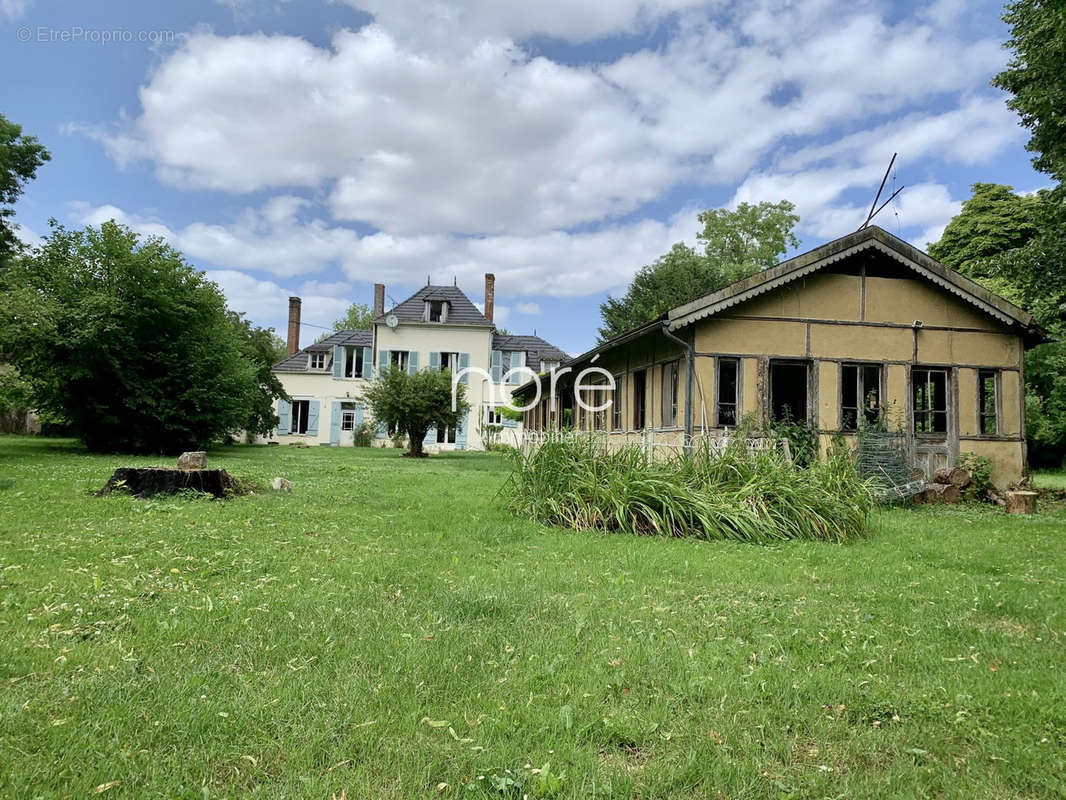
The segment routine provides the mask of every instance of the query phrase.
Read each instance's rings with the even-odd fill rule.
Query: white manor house
[[[457,286],[427,285],[386,312],[384,284],[374,284],[373,326],[368,330],[341,330],[303,349],[299,347],[301,300],[295,296],[289,299],[288,356],[273,368],[292,401],[278,400],[279,425],[272,439],[283,444],[301,443],[340,446],[353,446],[357,429],[372,424],[361,398],[369,382],[385,365],[398,366],[412,372],[422,369],[468,371],[462,377],[471,411],[457,429],[431,430],[424,443],[429,449],[483,449],[490,434],[503,443],[519,443],[522,423],[503,417],[497,409],[511,400],[511,392],[531,377],[527,371],[513,372],[506,382],[508,370],[524,367],[538,374],[557,368],[568,355],[539,337],[499,333],[493,321],[495,276],[486,273],[483,314]],[[377,444],[388,442],[385,430],[373,428]]]

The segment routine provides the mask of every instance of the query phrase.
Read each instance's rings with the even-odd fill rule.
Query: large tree
[[[275,411],[275,402],[277,398],[289,399],[279,378],[272,367],[285,358],[286,352],[285,344],[275,333],[273,329],[254,326],[242,313],[229,311],[228,315],[241,343],[242,354],[255,366],[255,390],[252,395],[248,418],[243,427],[248,436],[267,436],[276,429],[279,419]]]
[[[455,403],[453,408],[453,385],[451,372],[426,369],[410,374],[405,370],[393,367],[384,369],[378,377],[370,383],[363,396],[374,420],[391,431],[406,432],[408,439],[408,456],[424,457],[423,441],[431,427],[440,431],[446,428],[455,429],[466,416],[470,408],[465,396],[465,386],[462,382],[455,385]]]
[[[243,353],[243,343],[219,289],[160,239],[142,239],[126,227],[110,222],[71,232],[55,223],[44,244],[31,255],[17,256],[1,278],[0,294],[17,296],[18,302],[5,304],[2,325],[10,359],[31,387],[39,407],[64,417],[91,450],[172,453],[209,444],[243,428],[249,420],[258,387],[255,366]]]
[[[989,277],[987,259],[1008,250],[1024,246],[1038,234],[1037,213],[1043,198],[1038,195],[1017,195],[1010,186],[991,183],[975,183],[972,187],[972,196],[964,202],[960,212],[946,227],[939,241],[929,246],[928,253],[944,264],[973,278]]]
[[[373,322],[373,314],[371,309],[367,304],[354,303],[349,306],[344,315],[333,322],[331,330],[324,332],[317,337],[316,342],[321,341],[338,331],[349,330],[368,330],[372,328]]]
[[[719,289],[741,278],[773,265],[788,248],[799,246],[792,230],[798,221],[792,202],[783,200],[777,203],[762,202],[755,205],[742,203],[734,210],[717,209],[705,211],[698,216],[702,227],[697,236],[699,247],[694,249],[682,243],[675,244],[668,253],[640,269],[624,295],[619,298],[608,298],[600,308],[603,323],[599,331],[600,340],[610,339],[625,331],[654,319],[674,307]]]
[[[1066,82],[1063,71],[1066,60],[1066,6],[1059,0],[1017,0],[1007,5],[1004,20],[1011,27],[1011,37],[1006,44],[1014,53],[1005,70],[994,78],[992,84],[1012,94],[1007,105],[1020,115],[1023,123],[1032,133],[1026,148],[1035,154],[1033,163],[1036,168],[1053,176],[1061,184],[1066,182]]]
[[[23,134],[21,127],[0,114],[0,265],[20,248],[21,244],[15,233],[12,219],[14,212],[13,205],[22,194],[27,183],[35,177],[37,169],[50,159],[50,154],[35,137]]]

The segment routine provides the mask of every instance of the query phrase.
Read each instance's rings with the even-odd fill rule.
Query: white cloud
[[[417,43],[444,46],[454,43],[456,38],[466,42],[487,38],[506,37],[518,40],[534,35],[543,35],[575,42],[592,40],[610,35],[633,33],[651,28],[672,13],[698,7],[718,4],[702,0],[585,0],[578,3],[568,0],[434,0],[345,0],[349,5],[372,14],[377,22],[403,38]]]
[[[528,237],[627,215],[682,181],[724,185],[742,179],[755,165],[796,141],[819,137],[983,86],[1005,56],[995,38],[964,42],[936,22],[913,18],[890,24],[868,4],[752,4],[712,22],[704,13],[682,12],[668,45],[627,54],[610,63],[569,66],[531,55],[514,40],[533,31],[575,39],[637,29],[662,16],[641,0],[603,1],[562,12],[552,4],[436,2],[430,6],[365,0],[379,22],[357,31],[340,31],[325,48],[291,36],[193,34],[163,60],[140,91],[140,113],[103,138],[116,161],[150,158],[162,179],[176,186],[243,192],[302,186],[327,196],[333,219],[362,223],[418,244],[418,237],[453,233]],[[973,137],[960,136],[947,119],[929,135],[950,140],[958,158],[978,162],[1001,147],[1013,125],[997,101],[965,100],[957,118],[981,123]],[[405,36],[440,25],[454,33],[476,18],[485,25],[474,39]],[[914,148],[930,148],[921,134],[906,127],[895,129]],[[849,147],[881,131],[857,132]]]
[[[233,310],[243,312],[256,324],[271,327],[284,338],[287,334],[288,297],[298,295],[302,297],[301,318],[306,324],[301,331],[301,341],[303,345],[310,344],[319,334],[323,327],[329,327],[333,321],[343,315],[352,301],[338,296],[299,292],[290,287],[284,287],[275,282],[257,279],[243,272],[235,270],[206,270],[205,276],[219,285],[226,297],[228,307]]]
[[[24,16],[26,11],[32,3],[32,0],[0,0],[0,16],[11,21],[19,19]]]
[[[195,223],[176,229],[157,220],[132,214],[113,206],[92,207],[78,203],[74,215],[80,223],[97,225],[112,218],[146,235],[161,236],[196,263],[205,261],[218,268],[264,270],[280,276],[312,275],[338,265],[350,280],[420,286],[428,273],[438,284],[456,280],[461,287],[481,287],[485,271],[497,274],[498,296],[533,293],[560,296],[582,296],[625,285],[640,266],[651,262],[674,242],[692,238],[697,228],[694,209],[685,209],[666,222],[645,220],[578,233],[557,231],[527,236],[462,237],[453,235],[401,236],[379,232],[362,236],[351,229],[330,225],[319,219],[301,220],[298,215],[303,205],[286,196],[269,201],[263,209],[248,209],[231,225]],[[326,296],[334,293],[338,287],[311,280],[303,285]]]
[[[537,315],[541,314],[541,308],[539,304],[535,302],[520,302],[515,307],[517,312],[524,315]]]

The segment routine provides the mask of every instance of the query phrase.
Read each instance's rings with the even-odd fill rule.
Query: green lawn
[[[154,460],[88,456],[71,443],[0,437],[0,797],[188,797],[524,797],[676,798],[905,797],[1028,798],[1066,794],[1066,513],[1009,519],[997,509],[897,510],[882,515],[871,537],[848,546],[793,542],[768,547],[603,535],[542,528],[511,516],[498,492],[509,466],[500,455],[452,454],[414,463],[390,451],[237,447],[210,453],[211,463],[264,484],[277,474],[296,482],[292,495],[266,493],[226,502],[91,497],[115,466]]]

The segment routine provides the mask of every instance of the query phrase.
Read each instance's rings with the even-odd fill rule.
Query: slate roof
[[[493,327],[493,323],[486,318],[461,290],[454,286],[439,286],[427,285],[405,300],[375,319],[374,322],[383,322],[388,315],[393,314],[402,322],[422,322],[425,309],[425,302],[429,300],[443,300],[449,303],[447,325],[462,325],[484,327]]]
[[[314,343],[277,363],[273,368],[275,372],[308,372],[308,353],[315,352],[330,352],[335,345],[359,346],[370,347],[373,343],[373,332],[369,330],[344,330],[332,334],[319,342]]]
[[[526,351],[526,366],[536,372],[540,372],[542,360],[562,362],[570,358],[567,354],[540,337],[531,335],[502,335],[494,332],[492,343],[492,350],[511,351]]]

